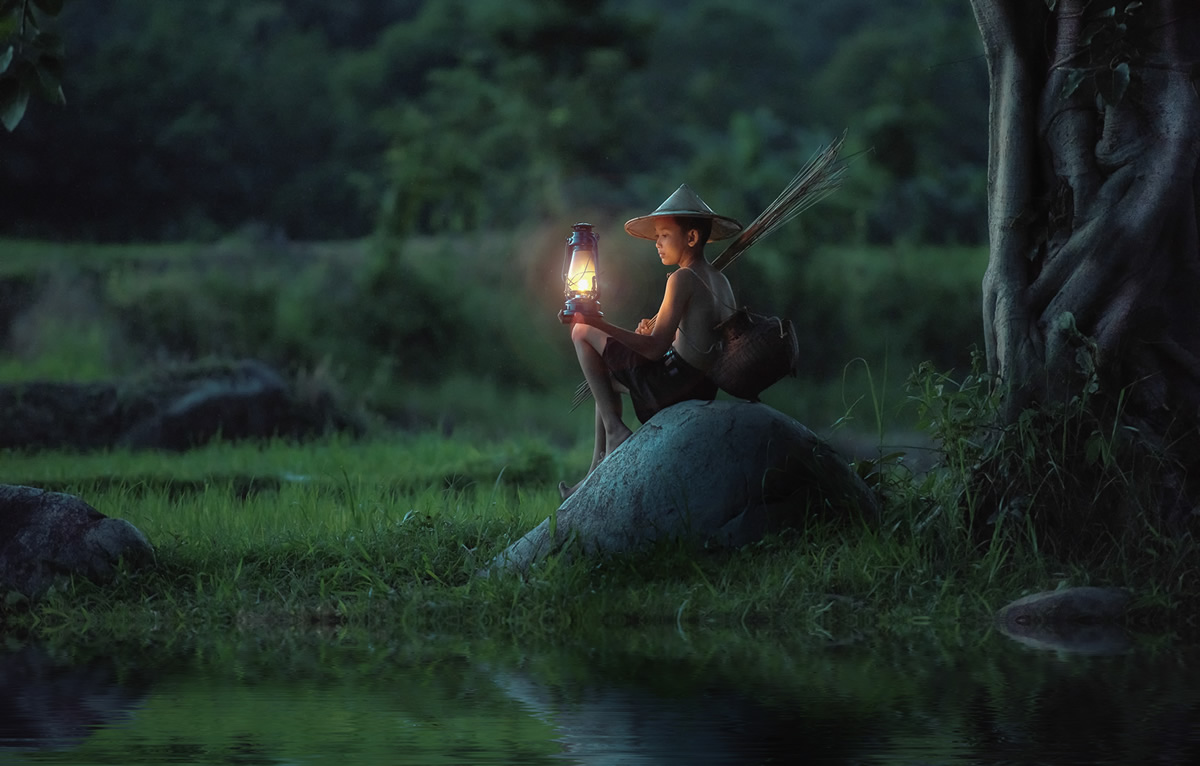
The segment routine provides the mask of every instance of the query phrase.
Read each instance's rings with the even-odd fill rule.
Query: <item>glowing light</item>
[[[566,281],[566,288],[569,293],[598,293],[597,273],[595,255],[593,250],[575,249],[572,253]]]
[[[564,307],[559,316],[564,323],[569,323],[577,312],[593,316],[604,316],[600,309],[599,258],[598,238],[592,225],[587,223],[577,223],[572,228],[572,232],[567,240],[564,255],[563,275],[565,296]]]

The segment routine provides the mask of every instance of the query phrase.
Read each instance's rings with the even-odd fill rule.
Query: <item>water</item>
[[[629,631],[575,646],[510,644],[436,636],[408,639],[291,633],[99,645],[94,639],[43,646],[0,644],[0,764],[274,764],[354,766],[413,764],[764,764],[1200,764],[1200,651],[1164,640],[1136,642],[1116,654],[1079,654],[1032,648],[990,632],[938,640],[920,633],[892,641],[835,641],[729,632],[709,635]]]

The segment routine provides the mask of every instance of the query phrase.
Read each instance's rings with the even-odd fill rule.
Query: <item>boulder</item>
[[[152,448],[183,450],[202,444],[218,436],[232,440],[266,438],[292,430],[288,421],[289,397],[287,383],[275,370],[256,360],[242,360],[233,364],[181,379],[148,413],[130,425],[120,440],[122,444],[136,448]]]
[[[764,404],[721,400],[713,402],[688,401],[657,413],[599,465],[553,515],[493,559],[490,570],[525,570],[572,539],[572,550],[585,554],[630,552],[662,540],[677,539],[700,545],[739,546],[760,539],[765,533],[802,525],[812,517],[874,516],[877,512],[876,498],[845,460],[804,425]]]
[[[998,611],[995,619],[997,627],[1003,634],[1027,646],[1035,648],[1090,654],[1114,654],[1126,650],[1130,644],[1129,636],[1123,625],[1132,597],[1127,589],[1111,587],[1082,586],[1035,593],[1015,600]]]
[[[0,592],[16,591],[32,599],[40,596],[60,577],[78,575],[102,584],[111,580],[121,559],[136,567],[153,561],[155,551],[144,534],[127,521],[106,516],[75,496],[28,487],[0,485]]]
[[[0,448],[90,450],[116,448],[185,450],[218,437],[230,441],[278,436],[299,438],[315,436],[334,430],[362,433],[364,428],[357,418],[339,409],[328,391],[300,396],[277,371],[259,360],[246,359],[233,362],[210,362],[159,369],[139,377],[121,381],[85,383],[28,382],[0,385],[0,419],[6,426],[0,434]]]

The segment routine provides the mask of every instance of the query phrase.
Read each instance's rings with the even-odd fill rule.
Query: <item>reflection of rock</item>
[[[520,672],[496,672],[492,680],[506,693],[539,719],[556,729],[564,755],[580,766],[595,766],[625,764],[636,766],[667,763],[720,764],[736,762],[727,742],[723,742],[716,727],[706,729],[681,710],[673,710],[670,702],[614,688],[589,688],[572,702]]]
[[[117,562],[121,559],[134,566],[153,560],[153,548],[142,533],[127,521],[107,517],[75,496],[27,487],[0,485],[0,592],[14,590],[31,597],[39,596],[60,576],[79,575],[97,582],[105,582],[114,574]]]
[[[1131,600],[1131,594],[1124,589],[1087,586],[1035,593],[1017,600],[1004,607],[997,613],[996,622],[1001,632],[1022,643],[1037,648],[1093,654],[1120,653],[1129,648],[1130,639],[1122,623]]]
[[[123,446],[180,450],[200,445],[218,436],[226,440],[256,439],[274,436],[307,437],[333,430],[361,431],[362,425],[337,407],[328,391],[300,397],[274,369],[254,359],[229,363],[200,364],[159,371],[136,380],[113,383],[23,383],[0,385],[0,416],[6,427],[0,435],[0,448],[46,449],[65,448],[80,450]]]
[[[683,538],[736,547],[761,538],[764,533],[802,524],[813,515],[874,514],[876,499],[843,458],[801,424],[761,403],[689,401],[667,408],[650,419],[604,461],[557,512],[554,521],[548,519],[496,557],[493,567],[523,570],[574,537],[586,553],[631,551],[660,539]]]
[[[130,713],[145,698],[145,690],[118,682],[115,669],[106,663],[96,662],[78,666],[64,666],[53,662],[49,656],[36,647],[25,647],[12,654],[0,652],[0,748],[41,749],[74,747],[100,727],[127,720]]]
[[[675,764],[701,766],[749,763],[858,763],[877,722],[832,705],[828,720],[791,710],[773,709],[747,696],[721,687],[720,682],[697,674],[693,688],[680,690],[674,695],[660,695],[635,683],[597,683],[564,687],[544,684],[520,669],[494,669],[490,674],[493,682],[532,715],[556,729],[556,739],[569,762],[581,766],[645,766]]]

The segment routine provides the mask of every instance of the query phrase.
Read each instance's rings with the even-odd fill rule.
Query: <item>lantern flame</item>
[[[597,275],[594,252],[589,250],[577,249],[572,252],[566,283],[567,291],[578,294],[582,293],[593,294],[598,292]]]

